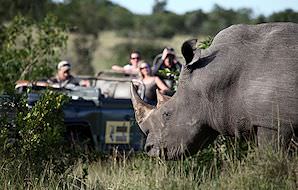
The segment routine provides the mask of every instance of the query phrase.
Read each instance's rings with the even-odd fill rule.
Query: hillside
[[[183,42],[188,39],[192,38],[199,38],[197,37],[190,36],[184,35],[177,35],[170,39],[157,38],[153,40],[149,39],[131,38],[126,38],[118,36],[115,31],[105,31],[100,34],[96,42],[96,46],[92,54],[92,59],[91,64],[94,70],[94,74],[102,70],[106,70],[110,69],[112,65],[117,64],[122,65],[126,64],[128,60],[126,61],[127,57],[122,58],[120,62],[118,57],[117,59],[117,53],[115,49],[118,46],[122,44],[130,44],[130,46],[137,49],[137,47],[134,47],[134,44],[153,44],[158,47],[159,51],[155,54],[161,53],[164,47],[168,46],[173,47],[176,51],[177,55],[183,63],[183,59],[180,48]],[[68,47],[67,51],[63,57],[64,58],[69,59],[73,62],[74,66],[74,74],[80,74],[80,70],[78,70],[78,59],[76,53],[74,49],[74,40],[79,36],[71,34],[68,41]],[[151,63],[152,57],[156,56],[154,54],[149,56],[142,56],[145,60]],[[204,39],[201,36],[199,39]],[[127,49],[127,52],[132,51]],[[128,52],[126,56],[130,55]],[[93,39],[89,39],[90,41]]]

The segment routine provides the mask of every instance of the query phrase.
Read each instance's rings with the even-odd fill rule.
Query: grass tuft
[[[53,164],[49,162],[43,172],[38,176],[30,172],[31,168],[23,169],[23,165],[26,161],[11,161],[0,159],[0,186],[4,189],[116,189],[137,189],[144,190],[159,189],[163,190],[174,189],[298,189],[298,153],[296,152],[289,155],[283,152],[270,149],[264,149],[260,150],[250,147],[246,149],[239,149],[240,143],[224,139],[218,139],[216,143],[194,156],[177,161],[167,161],[157,158],[151,158],[143,154],[139,154],[128,157],[124,155],[120,156],[115,154],[107,157],[101,157],[94,161],[78,160],[76,164],[72,166],[62,174],[55,173],[51,168]]]

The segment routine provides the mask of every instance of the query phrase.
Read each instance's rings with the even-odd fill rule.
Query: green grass
[[[272,151],[271,149],[259,151],[249,149],[244,156],[240,158],[236,156],[238,150],[231,151],[221,146],[213,146],[195,156],[183,160],[173,161],[167,161],[157,158],[150,158],[143,154],[128,157],[112,155],[108,157],[103,157],[99,158],[95,161],[89,162],[79,160],[74,166],[70,166],[66,172],[59,174],[52,172],[50,162],[41,174],[37,175],[31,172],[31,168],[22,169],[25,162],[19,161],[8,161],[0,158],[0,183],[1,189],[116,189],[138,189],[142,190],[161,189],[264,189],[298,189],[298,157],[297,152],[289,156],[281,152]],[[213,157],[208,157],[210,152],[212,152]]]
[[[223,168],[220,174],[216,180],[210,178],[202,185],[202,189],[298,189],[298,156],[289,157],[281,152],[277,152],[270,150],[264,151],[258,151],[250,153],[242,162],[238,161],[232,164],[228,162],[228,167]]]

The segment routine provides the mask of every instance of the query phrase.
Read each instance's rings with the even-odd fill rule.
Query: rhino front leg
[[[290,126],[284,124],[279,127],[270,127],[258,126],[257,129],[257,143],[259,148],[262,149],[266,148],[271,147],[275,150],[287,150],[291,141],[291,140],[295,135]]]

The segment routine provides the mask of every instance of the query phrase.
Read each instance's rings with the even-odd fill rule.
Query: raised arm
[[[157,85],[157,86],[162,94],[165,94],[168,90],[169,92],[169,89],[163,82],[159,77],[155,76],[155,81]]]

